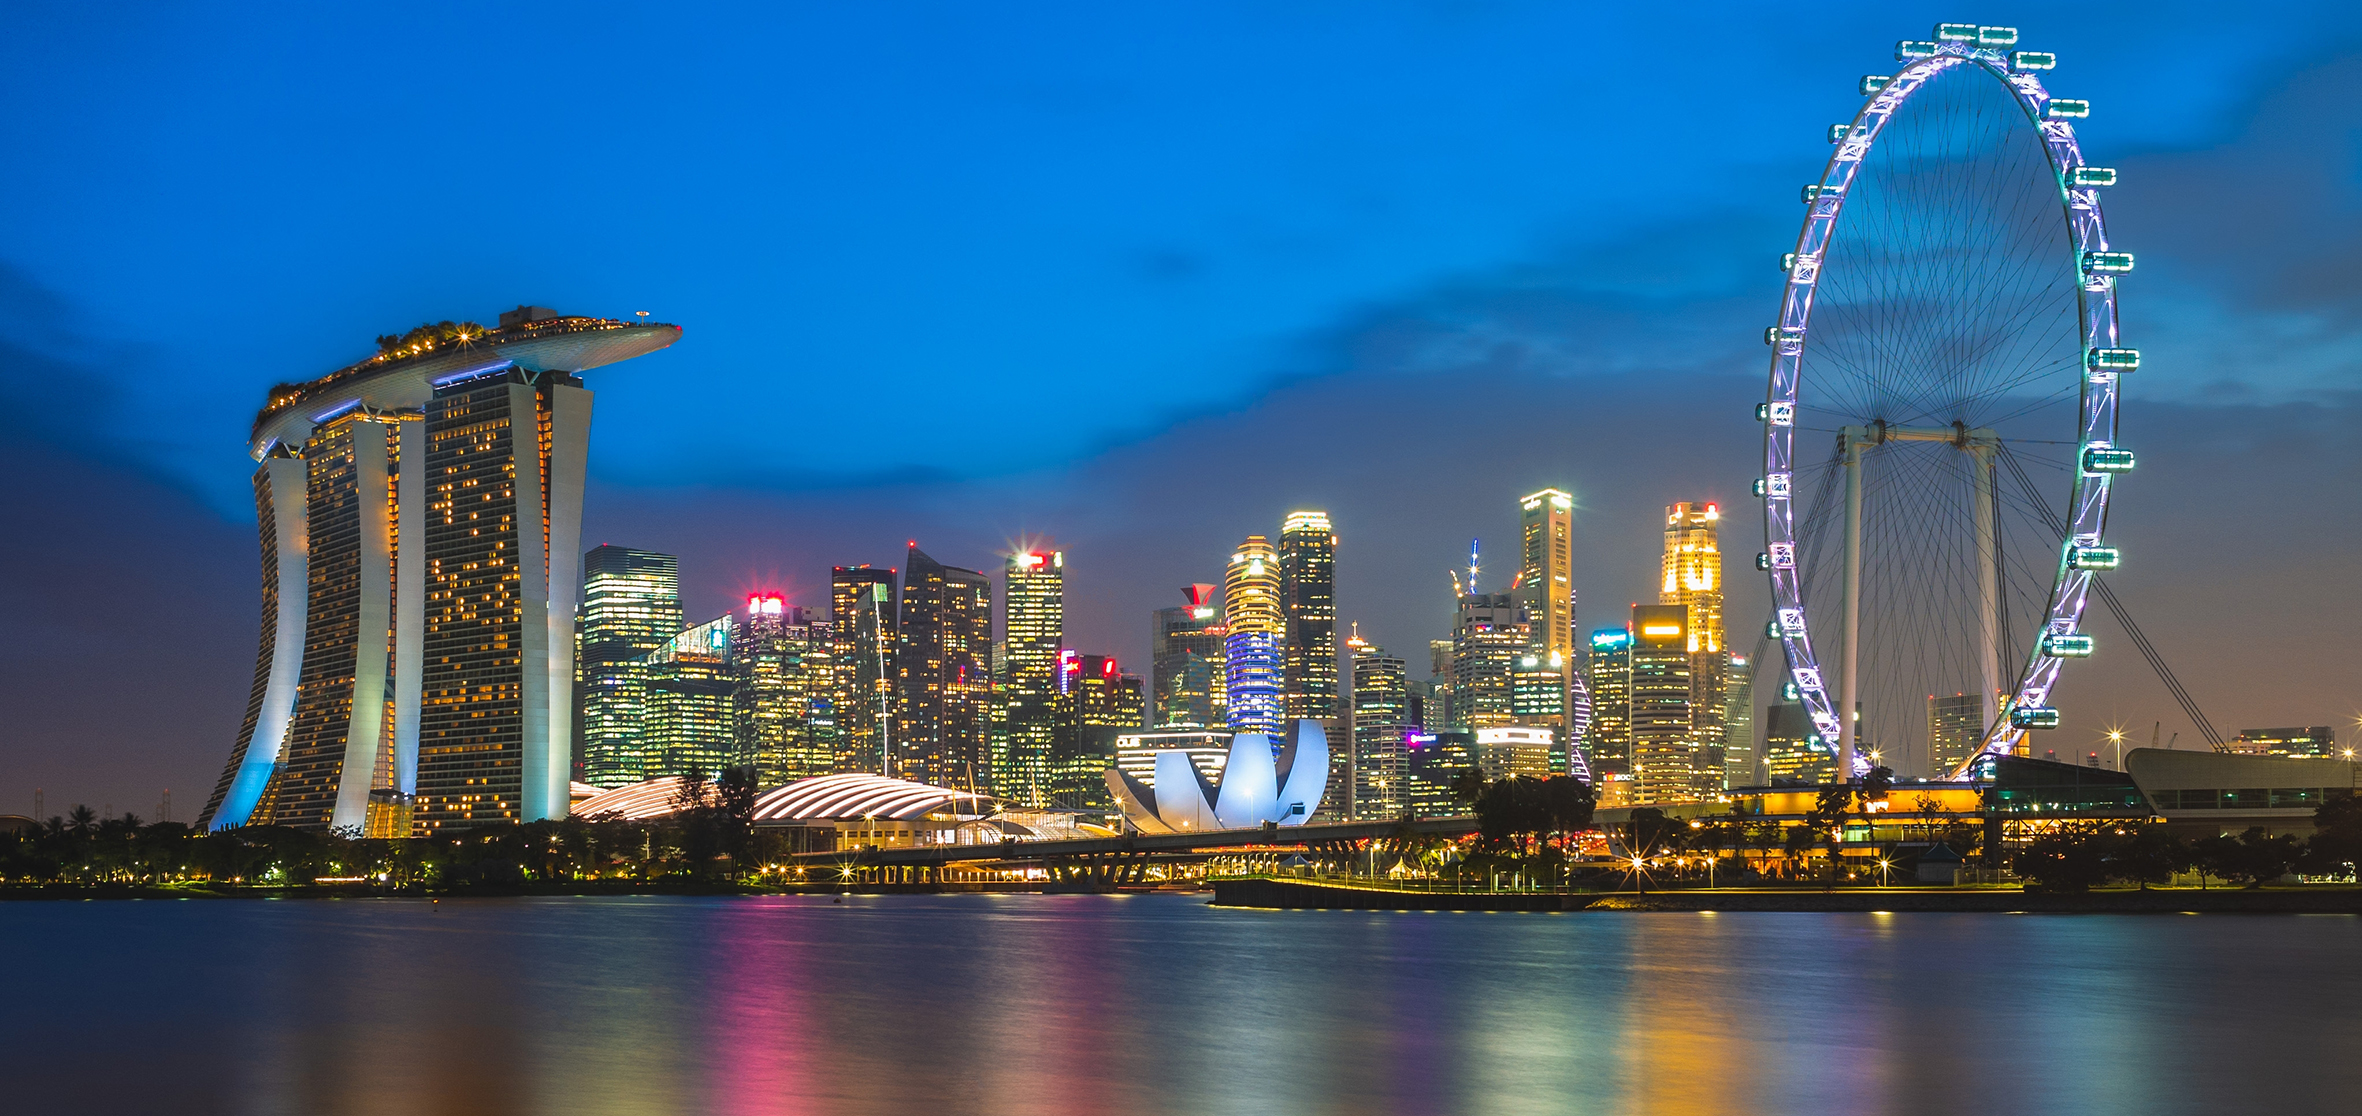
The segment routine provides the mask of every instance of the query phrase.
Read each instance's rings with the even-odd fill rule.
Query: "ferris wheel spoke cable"
[[[2227,751],[2226,742],[2214,725],[2203,713],[2194,699],[2122,604],[2105,580],[2095,575],[2092,579],[2093,589],[2138,651],[2151,666],[2170,695],[2216,751]],[[2030,489],[2033,482],[2006,448],[2001,455],[2019,484]],[[2037,501],[2036,505],[2055,521],[2056,513]]]

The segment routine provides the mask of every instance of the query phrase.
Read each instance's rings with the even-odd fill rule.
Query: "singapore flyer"
[[[1801,190],[1806,216],[1784,269],[1762,424],[1765,549],[1756,562],[1770,577],[1774,610],[1766,635],[1784,647],[1790,685],[1845,778],[1867,772],[1879,750],[1927,748],[1931,767],[1961,771],[2060,721],[2050,699],[2064,663],[2094,651],[2081,623],[2094,576],[2119,562],[2105,535],[2113,482],[2134,460],[2117,442],[2118,387],[2140,358],[2118,338],[2116,287],[2135,259],[2109,243],[2100,202],[2116,171],[2087,163],[2073,128],[2092,106],[2050,94],[2040,77],[2058,58],[2019,47],[2015,28],[1941,23],[1930,40],[1899,42],[1894,73],[1862,76],[1860,111],[1827,131],[1834,150],[1820,179]],[[1931,710],[1947,695],[1981,726],[1964,746],[1936,740]]]

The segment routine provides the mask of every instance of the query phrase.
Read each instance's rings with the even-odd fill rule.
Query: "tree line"
[[[2013,858],[2016,873],[2038,886],[2053,890],[2079,891],[2113,882],[2142,886],[2165,883],[2178,875],[2198,872],[2202,886],[2209,877],[2254,887],[2292,873],[2317,877],[2352,877],[2362,858],[2362,798],[2340,793],[2316,809],[2313,836],[2303,839],[2253,826],[2241,833],[2184,838],[2155,823],[2062,822],[2029,840]]]
[[[144,823],[134,814],[102,819],[84,805],[19,834],[0,834],[0,881],[17,885],[206,885],[217,888],[308,886],[321,882],[362,883],[393,889],[502,889],[600,880],[624,883],[731,883],[757,875],[788,852],[786,835],[751,824],[756,785],[751,772],[730,771],[714,781],[686,780],[672,816],[641,822],[608,816],[541,821],[399,839],[367,838],[353,832],[253,826],[207,832],[176,822]]]

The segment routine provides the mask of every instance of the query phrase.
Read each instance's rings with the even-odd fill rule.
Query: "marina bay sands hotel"
[[[447,322],[380,339],[378,355],[310,382],[274,386],[250,438],[261,548],[262,614],[259,651],[244,723],[200,823],[214,829],[254,824],[347,829],[378,836],[565,817],[569,804],[579,530],[593,398],[578,374],[670,346],[682,331],[673,325],[566,316],[522,306],[491,328]]]

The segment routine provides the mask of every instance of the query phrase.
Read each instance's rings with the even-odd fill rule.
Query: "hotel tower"
[[[563,817],[569,806],[579,528],[592,400],[577,374],[671,345],[680,327],[560,315],[522,306],[493,329],[450,321],[379,339],[379,354],[309,383],[275,385],[250,438],[262,557],[262,620],[258,658],[245,719],[200,824],[213,829],[265,823],[388,835]]]

